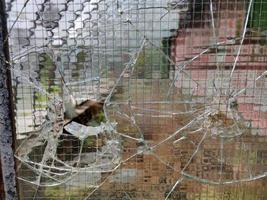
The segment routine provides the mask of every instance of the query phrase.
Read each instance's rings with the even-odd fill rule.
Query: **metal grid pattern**
[[[267,148],[267,102],[266,83],[267,69],[266,60],[267,0],[203,0],[199,1],[193,0],[131,0],[52,1],[27,0],[25,1],[6,1],[6,10],[8,17],[12,80],[15,96],[17,137],[16,158],[19,162],[18,169],[18,178],[20,182],[20,196],[24,199],[263,199],[267,196],[266,190]],[[72,114],[73,108],[72,104],[76,104],[76,113]]]

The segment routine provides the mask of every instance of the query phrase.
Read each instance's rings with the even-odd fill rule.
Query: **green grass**
[[[77,188],[73,188],[55,187],[46,187],[44,193],[45,197],[50,199],[65,200],[81,200],[85,198],[88,192],[88,190],[86,189]]]

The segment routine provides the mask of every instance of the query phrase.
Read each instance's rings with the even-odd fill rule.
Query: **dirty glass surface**
[[[12,74],[16,119],[16,155],[21,199],[48,199],[139,200],[143,199],[220,200],[263,200],[267,198],[267,58],[267,0],[261,0],[66,0],[6,0],[6,7],[8,24],[11,61],[10,69]],[[87,109],[82,118],[87,123],[71,122],[74,104]]]

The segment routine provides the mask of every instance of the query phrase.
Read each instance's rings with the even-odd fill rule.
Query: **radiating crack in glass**
[[[229,153],[226,146],[237,145],[248,145],[242,138],[252,134],[252,123],[242,115],[238,108],[238,104],[247,93],[266,77],[267,71],[261,71],[253,80],[241,87],[233,86],[235,72],[244,42],[253,1],[249,1],[240,42],[229,76],[229,86],[225,88],[221,73],[228,71],[222,69],[217,59],[219,48],[228,46],[229,41],[220,41],[216,30],[213,0],[209,1],[210,22],[212,30],[213,40],[209,45],[187,60],[176,62],[172,56],[166,54],[161,46],[148,32],[140,27],[138,19],[148,12],[155,10],[165,11],[156,16],[160,23],[164,22],[175,12],[186,12],[192,2],[188,1],[162,1],[164,5],[157,6],[145,1],[137,4],[116,0],[85,2],[75,8],[74,16],[65,26],[62,24],[64,12],[69,11],[71,2],[58,1],[57,9],[54,14],[52,2],[40,3],[36,2],[32,6],[37,8],[36,19],[32,21],[33,25],[32,31],[38,28],[45,29],[45,33],[48,38],[48,43],[19,49],[18,54],[12,53],[12,61],[8,63],[13,74],[13,79],[24,87],[31,87],[39,97],[45,96],[49,101],[45,104],[44,116],[37,129],[17,134],[25,137],[16,149],[16,157],[20,162],[19,167],[32,171],[33,177],[21,174],[19,179],[36,186],[34,198],[37,198],[39,187],[49,187],[73,184],[81,176],[87,173],[92,180],[86,187],[87,192],[83,199],[88,199],[112,180],[118,171],[139,155],[151,155],[163,165],[180,174],[164,198],[169,199],[177,187],[185,181],[190,179],[204,184],[223,185],[251,181],[266,177],[266,166],[262,165],[256,170],[257,163],[239,160],[233,156],[225,157]],[[138,48],[122,47],[123,55],[129,57],[120,63],[123,67],[119,76],[110,78],[114,80],[104,101],[103,109],[105,120],[97,125],[85,125],[74,122],[67,123],[64,116],[67,106],[74,99],[79,102],[87,98],[76,93],[89,92],[101,97],[101,80],[109,81],[108,77],[101,77],[101,71],[108,62],[109,50],[115,50],[115,45],[109,47],[102,46],[106,41],[108,34],[107,28],[112,29],[117,26],[135,34]],[[163,92],[154,98],[153,83],[161,79],[153,77],[153,69],[148,73],[140,67],[140,63],[146,65],[146,56],[153,50],[155,55],[166,59],[175,69],[174,77],[168,80]],[[189,168],[203,153],[208,143],[214,141],[219,144],[217,156],[210,156],[217,162],[218,168],[216,178],[203,177],[191,172]],[[189,66],[215,49],[215,55],[216,71],[212,78],[212,89],[215,93],[209,94],[205,91],[207,86],[192,76]],[[53,93],[37,73],[32,71],[31,66],[27,66],[28,59],[32,56],[38,56],[45,53],[46,58],[56,69],[54,84],[59,86],[58,91]],[[148,116],[154,119],[161,118],[176,118],[182,121],[174,121],[174,128],[158,140],[152,141],[148,140],[144,128]],[[79,47],[91,57],[91,68],[83,65],[85,77],[75,80],[64,76],[74,56],[79,54],[74,49]],[[181,149],[186,145],[192,145],[192,151],[184,165],[179,168],[172,166],[167,159],[162,157],[159,152],[163,148]],[[224,175],[226,166],[232,166],[237,167],[242,166],[249,172],[228,178]],[[12,41],[12,32],[28,5],[26,0],[10,28],[9,36]],[[59,151],[66,145],[71,145],[76,141],[78,150],[71,150],[71,159]],[[137,144],[135,151],[130,154],[122,153],[126,142]],[[141,69],[148,76],[153,78],[139,79]],[[41,158],[34,158],[34,152],[37,148],[41,153]],[[85,152],[85,146],[96,148],[95,152]],[[123,191],[127,199],[134,199],[127,191]],[[44,63],[40,58],[33,61],[37,64]],[[63,36],[59,39],[55,36],[60,32]],[[145,80],[150,88],[146,91]],[[247,153],[244,147],[239,150]],[[124,131],[122,126],[126,126],[128,130]],[[198,93],[204,92],[202,98]],[[48,15],[52,18],[45,19]],[[64,31],[59,30],[64,26]],[[119,88],[124,91],[119,93]],[[150,92],[150,97],[145,95]],[[34,38],[34,32],[30,37]],[[79,59],[85,59],[80,55]],[[102,61],[99,55],[103,55]]]

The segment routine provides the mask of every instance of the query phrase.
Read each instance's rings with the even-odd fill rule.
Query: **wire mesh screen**
[[[266,60],[267,52],[267,0],[261,0],[124,0],[43,0],[5,0],[8,20],[12,78],[15,104],[17,134],[16,157],[18,161],[18,175],[21,199],[92,199],[96,200],[171,199],[191,200],[200,199],[254,199],[260,200],[266,199],[267,153],[267,68]]]

